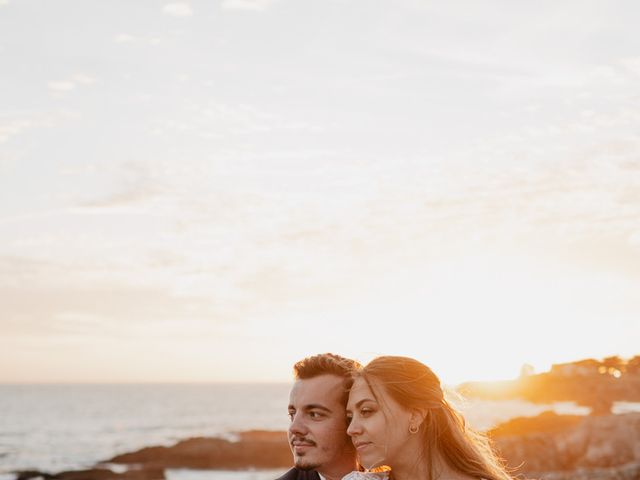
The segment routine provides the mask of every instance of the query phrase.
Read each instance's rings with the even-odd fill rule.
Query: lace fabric
[[[342,478],[342,480],[389,480],[389,472],[369,472],[353,471]]]

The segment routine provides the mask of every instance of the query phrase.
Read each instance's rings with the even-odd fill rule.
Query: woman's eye
[[[360,414],[363,416],[367,416],[374,412],[373,411],[373,410],[369,408],[363,408],[362,410],[361,408]]]

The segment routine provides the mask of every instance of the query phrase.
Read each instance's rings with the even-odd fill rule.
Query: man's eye
[[[295,415],[295,412],[289,411],[288,414],[289,419],[290,419],[292,422]]]
[[[318,419],[322,417],[323,415],[319,412],[311,411],[310,413],[309,411],[309,416],[313,419]]]

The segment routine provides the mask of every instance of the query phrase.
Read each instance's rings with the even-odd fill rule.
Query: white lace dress
[[[342,480],[388,480],[389,476],[389,472],[369,472],[353,471],[342,478]]]

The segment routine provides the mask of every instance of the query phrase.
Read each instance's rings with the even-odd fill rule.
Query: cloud
[[[129,43],[133,42],[137,40],[137,38],[131,35],[124,33],[119,33],[121,34],[117,34],[114,38],[115,43]]]
[[[125,207],[141,203],[152,198],[160,192],[149,186],[132,187],[126,188],[120,191],[92,200],[81,202],[77,205],[82,209],[108,209]]]
[[[591,78],[587,79],[594,81],[596,84],[601,82],[606,85],[618,86],[624,84],[626,81],[626,77],[625,73],[615,66],[607,65],[596,65],[589,74]]]
[[[66,79],[56,81],[52,81],[48,82],[47,86],[52,92],[59,93],[63,93],[75,90],[77,86],[82,85],[90,85],[95,83],[96,81],[95,77],[84,73],[76,73]]]
[[[637,76],[640,76],[640,57],[630,57],[621,60],[620,62],[624,68],[630,71]]]
[[[47,84],[49,89],[55,92],[65,92],[70,91],[75,89],[76,85],[73,81],[52,81]]]
[[[153,127],[149,131],[152,135],[181,134],[190,134],[203,138],[219,138],[224,136],[283,133],[300,133],[315,134],[323,132],[324,126],[319,123],[312,123],[298,116],[294,117],[246,103],[236,104],[223,103],[216,100],[210,100],[192,105],[184,116],[173,115],[166,118],[161,117],[154,119]],[[180,74],[175,77],[182,81],[186,81],[190,77]]]
[[[71,80],[77,84],[89,85],[95,83],[96,79],[93,77],[89,75],[81,73],[77,73],[71,77]]]
[[[113,39],[114,42],[120,44],[130,44],[142,42],[152,46],[155,46],[161,43],[161,39],[157,37],[142,37],[136,36],[126,33],[119,33],[114,36]]]
[[[168,4],[163,7],[163,12],[173,16],[184,17],[193,16],[193,11],[190,5],[187,3],[181,2],[183,3],[172,3]]]
[[[0,285],[14,285],[24,280],[31,279],[34,275],[38,275],[43,272],[51,271],[54,265],[53,263],[27,257],[0,255],[0,270],[3,274],[0,278]]]
[[[34,125],[33,121],[26,119],[16,119],[18,120],[0,121],[0,144],[8,141],[12,137],[19,134],[28,129],[33,127]]]
[[[119,187],[115,190],[105,195],[97,196],[89,200],[85,200],[78,202],[77,206],[83,209],[89,208],[104,209],[118,208],[130,206],[134,204],[139,204],[162,193],[162,186],[153,180],[154,171],[147,163],[140,161],[135,162],[125,162],[108,172],[102,172],[100,173],[115,174]],[[95,175],[98,172],[88,172]],[[77,172],[81,174],[86,172]],[[68,172],[72,174],[76,172]]]
[[[222,9],[228,9],[256,11],[263,11],[265,10],[274,3],[273,0],[223,0],[222,5]]]
[[[4,304],[2,327],[5,334],[39,336],[74,333],[81,334],[90,332],[91,336],[109,335],[125,336],[136,331],[144,325],[153,325],[176,318],[184,318],[187,314],[187,304],[193,304],[193,300],[176,299],[169,293],[160,289],[144,288],[128,285],[115,285],[99,284],[57,286],[53,282],[39,287],[25,284],[12,287],[0,285],[0,292],[7,300]]]
[[[51,335],[130,336],[153,336],[152,331],[161,336],[167,333],[196,337],[203,333],[210,333],[227,323],[242,322],[249,312],[264,310],[265,304],[255,303],[259,296],[241,290],[229,277],[221,278],[222,271],[215,269],[197,271],[186,265],[182,257],[172,252],[155,249],[141,264],[116,266],[109,260],[102,264],[71,261],[45,261],[24,256],[0,255],[0,296],[3,300],[3,314],[0,320],[0,331],[9,336],[47,338]],[[138,275],[134,280],[132,274],[142,268],[155,272],[145,280]]]
[[[56,126],[62,120],[77,117],[77,113],[65,111],[46,114],[40,112],[36,113],[17,113],[13,114],[8,118],[0,118],[0,144],[7,142],[13,137],[21,134],[29,130],[37,128],[48,128]]]

